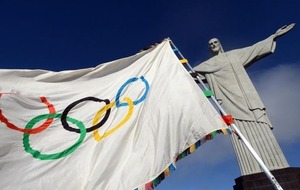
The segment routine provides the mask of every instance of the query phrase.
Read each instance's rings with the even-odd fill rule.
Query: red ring
[[[51,123],[52,123],[54,119],[52,118],[48,118],[43,124],[36,128],[32,129],[28,129],[20,128],[8,121],[8,119],[2,114],[2,110],[0,108],[0,121],[1,121],[6,124],[8,128],[22,132],[28,134],[35,134],[40,132],[44,130],[49,127]],[[55,112],[56,112],[54,107],[53,104],[49,103],[46,98],[47,97],[40,97],[41,102],[45,104],[48,108],[49,112],[49,114],[55,114]],[[3,94],[0,94],[0,98],[1,96]]]

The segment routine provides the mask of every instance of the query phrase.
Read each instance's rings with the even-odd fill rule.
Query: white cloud
[[[267,112],[272,123],[274,127],[273,131],[278,141],[284,143],[295,143],[300,137],[300,126],[299,122],[300,114],[299,110],[300,108],[300,68],[299,64],[286,64],[284,65],[280,65],[263,72],[255,74],[253,81],[255,86],[261,97],[267,109]]]
[[[188,176],[192,179],[201,177],[205,177],[207,175],[215,175],[213,170],[217,168],[224,171],[229,171],[232,173],[236,173],[237,177],[239,175],[238,164],[231,144],[229,135],[220,135],[222,134],[216,136],[213,140],[209,140],[202,145],[193,153],[177,163],[177,169],[175,174],[181,178]],[[193,176],[190,176],[192,172]],[[227,165],[232,165],[230,167]]]

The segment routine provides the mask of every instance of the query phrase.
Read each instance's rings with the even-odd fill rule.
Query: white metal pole
[[[239,130],[234,123],[232,124],[230,124],[230,126],[242,141],[248,149],[258,163],[269,179],[272,183],[274,187],[278,190],[283,190],[283,189],[280,185],[267,167],[259,156],[248,141]],[[212,94],[211,98],[214,103],[220,111],[223,116],[227,115],[226,113],[221,106],[217,101],[215,97]],[[205,84],[204,84],[199,75],[197,75],[197,79],[204,90],[209,90]],[[169,38],[169,40],[171,44],[177,51],[179,55],[183,60],[184,58],[184,57],[172,41]],[[193,73],[196,73],[188,62],[186,64]]]

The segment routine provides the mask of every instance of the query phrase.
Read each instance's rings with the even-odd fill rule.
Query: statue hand
[[[293,23],[289,25],[286,25],[277,30],[275,34],[274,35],[274,39],[275,39],[285,34],[291,30],[295,25],[295,23]]]

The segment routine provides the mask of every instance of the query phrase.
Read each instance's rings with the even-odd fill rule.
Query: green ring
[[[65,150],[58,153],[50,154],[43,154],[41,153],[37,150],[32,149],[29,142],[29,138],[30,134],[28,133],[24,133],[23,136],[23,145],[26,152],[31,154],[34,158],[37,158],[41,160],[53,160],[61,158],[66,156],[70,154],[76,150],[82,142],[84,139],[86,134],[86,130],[83,123],[82,122],[72,118],[68,117],[67,116],[67,121],[68,121],[76,125],[77,125],[80,130],[80,136],[76,143],[70,147]],[[26,124],[25,129],[31,129],[38,122],[44,119],[51,118],[61,118],[61,114],[44,114],[36,117],[31,120]]]

